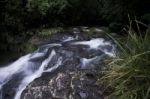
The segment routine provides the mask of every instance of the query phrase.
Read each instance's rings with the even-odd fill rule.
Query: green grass
[[[63,32],[65,30],[63,28],[59,27],[55,28],[52,28],[44,29],[38,33],[38,36],[41,37],[46,38],[44,37],[49,37],[53,34],[60,32]]]
[[[150,28],[148,29],[147,30],[145,35],[143,37],[140,32],[136,34],[134,30],[130,28],[128,31],[128,37],[123,40],[120,40],[112,38],[114,41],[118,46],[117,55],[116,53],[116,58],[112,59],[111,62],[106,70],[103,71],[104,75],[104,76],[102,79],[104,84],[108,87],[112,89],[113,89],[111,95],[110,93],[109,99],[150,99]]]

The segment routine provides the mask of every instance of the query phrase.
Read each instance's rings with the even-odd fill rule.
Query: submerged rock
[[[66,73],[61,72],[63,73],[58,73],[58,74],[51,78],[51,77],[44,77],[37,79],[29,85],[28,86],[24,91],[21,97],[21,99],[104,99],[104,95],[102,95],[101,88],[97,85],[96,84],[97,78],[94,73],[90,73],[76,72],[64,72]]]

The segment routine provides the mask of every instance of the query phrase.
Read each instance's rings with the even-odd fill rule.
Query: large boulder
[[[68,72],[62,73],[64,72],[58,73],[56,75],[52,77],[45,76],[37,79],[29,85],[28,86],[24,91],[22,94],[21,99],[104,99],[104,95],[102,93],[101,89],[97,84],[96,86],[97,77],[95,74],[90,72],[91,73],[86,72],[86,73],[81,72],[77,71],[79,72],[75,71],[77,72]]]

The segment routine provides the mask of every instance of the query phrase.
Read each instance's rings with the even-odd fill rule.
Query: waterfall
[[[22,93],[29,84],[37,78],[42,77],[43,72],[44,73],[51,73],[57,71],[59,67],[63,71],[70,69],[74,70],[75,69],[94,69],[98,67],[100,65],[95,65],[98,64],[105,56],[115,57],[115,45],[110,41],[106,40],[103,38],[95,38],[88,41],[78,40],[77,35],[75,38],[71,37],[66,38],[62,40],[60,40],[60,42],[45,44],[40,47],[34,52],[23,56],[11,64],[7,66],[3,67],[0,68],[0,99],[6,99],[4,98],[11,99],[20,99]],[[7,96],[5,94],[9,94]]]

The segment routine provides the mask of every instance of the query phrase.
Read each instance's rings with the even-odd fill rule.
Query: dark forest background
[[[22,44],[28,40],[31,36],[37,34],[33,31],[38,29],[54,27],[60,27],[81,26],[104,26],[109,27],[111,31],[116,32],[120,32],[124,26],[126,26],[129,22],[129,15],[131,19],[135,20],[135,19],[146,24],[150,24],[150,0],[0,0],[0,50],[5,51],[12,50],[16,48],[16,46],[22,45]],[[32,31],[34,32],[29,32],[27,31]]]

